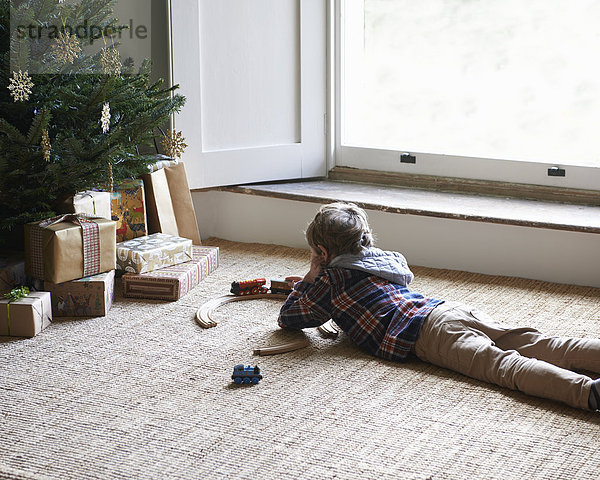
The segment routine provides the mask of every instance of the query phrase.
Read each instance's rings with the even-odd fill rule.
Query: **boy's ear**
[[[330,260],[329,255],[326,249],[321,245],[317,245],[317,247],[319,250],[324,262],[326,263]]]

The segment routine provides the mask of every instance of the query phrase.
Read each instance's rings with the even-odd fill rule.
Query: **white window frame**
[[[334,30],[332,37],[333,44],[334,100],[335,123],[334,130],[334,165],[340,167],[349,167],[369,170],[472,179],[491,181],[591,190],[600,190],[600,168],[575,165],[566,160],[564,164],[531,162],[525,161],[480,158],[420,152],[361,147],[342,144],[343,113],[343,83],[342,79],[344,54],[343,35],[344,0],[334,0],[334,14],[329,26]],[[416,164],[400,163],[400,157],[403,152],[416,156]],[[548,176],[548,169],[558,167],[567,171],[565,176]],[[350,0],[358,2],[362,0]]]

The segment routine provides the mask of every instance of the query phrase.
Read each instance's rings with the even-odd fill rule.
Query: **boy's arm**
[[[317,327],[328,321],[331,317],[331,286],[329,276],[323,273],[310,282],[309,274],[303,280],[295,283],[292,291],[281,309],[278,321],[279,326],[283,328],[297,329]]]
[[[397,254],[400,258],[401,268],[399,273],[402,275],[402,281],[399,283],[406,288],[414,279],[414,275],[410,269],[406,259],[402,254],[398,253]]]

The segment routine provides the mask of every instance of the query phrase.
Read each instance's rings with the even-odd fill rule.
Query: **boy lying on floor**
[[[396,252],[383,251],[373,246],[373,238],[365,211],[351,203],[334,203],[322,206],[306,230],[306,237],[311,250],[311,268],[304,277],[290,277],[297,281],[281,310],[278,322],[282,328],[297,329],[320,326],[331,318],[360,347],[369,353],[382,358],[403,361],[412,353],[424,361],[453,370],[471,377],[539,397],[560,401],[577,408],[595,411],[600,408],[600,379],[595,380],[571,370],[586,370],[600,373],[600,339],[548,337],[530,327],[513,328],[497,323],[485,314],[467,305],[456,302],[446,302],[410,291],[407,287],[414,277],[402,255]]]

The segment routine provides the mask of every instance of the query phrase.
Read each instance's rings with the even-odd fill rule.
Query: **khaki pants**
[[[531,395],[563,402],[574,407],[589,410],[588,401],[592,380],[589,376],[576,373],[570,370],[586,370],[600,373],[600,339],[590,339],[548,337],[531,328],[511,328],[497,323],[490,317],[466,305],[454,302],[446,302],[435,308],[425,320],[415,346],[415,352],[418,358],[438,366],[444,367],[474,378]]]

